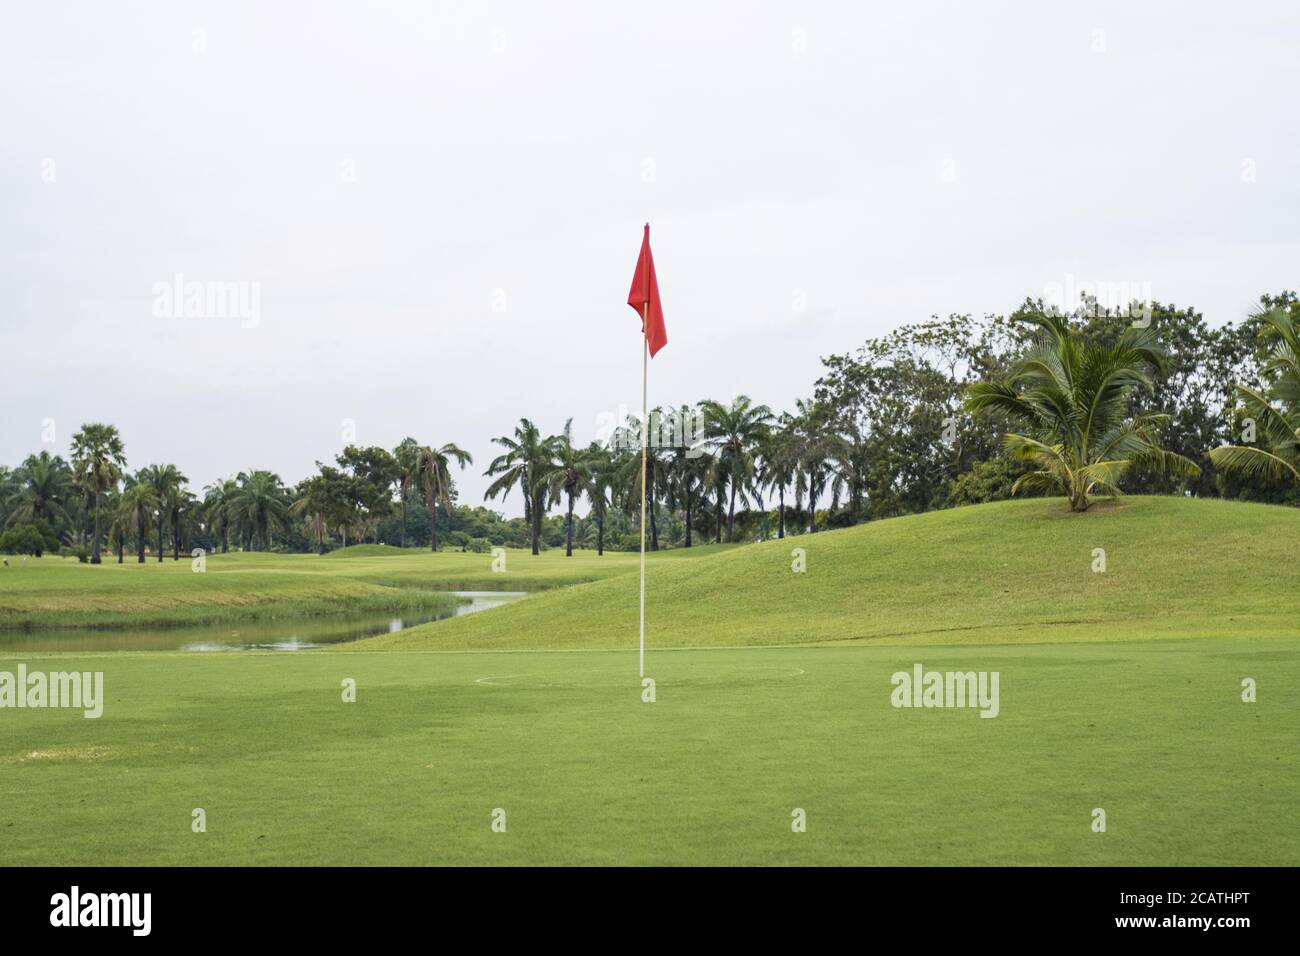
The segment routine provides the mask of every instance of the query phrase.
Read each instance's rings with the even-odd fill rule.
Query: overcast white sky
[[[522,414],[554,432],[573,416],[576,438],[590,440],[601,412],[640,407],[640,327],[625,301],[644,221],[650,221],[670,343],[652,364],[652,404],[747,394],[781,408],[810,393],[823,356],[929,314],[1002,312],[1068,278],[1144,284],[1158,300],[1198,306],[1214,324],[1241,318],[1260,293],[1299,286],[1300,8],[1294,3],[473,3],[49,3],[5,4],[0,34],[0,459],[9,466],[44,446],[60,451],[83,420],[113,421],[123,431],[131,467],[171,460],[199,486],[246,468],[273,468],[292,484],[340,449],[345,418],[362,444],[456,441],[475,455],[475,467],[458,478],[465,503],[480,501],[491,436],[508,433]],[[155,317],[153,287],[179,273],[187,280],[260,282],[260,319]],[[55,420],[56,443],[42,446],[42,420]]]

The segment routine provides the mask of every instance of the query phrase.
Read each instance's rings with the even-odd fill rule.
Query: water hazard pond
[[[25,651],[32,652],[65,651],[177,650],[197,652],[209,651],[268,650],[293,651],[358,640],[433,621],[488,610],[525,596],[525,592],[481,591],[447,591],[463,600],[458,604],[433,612],[395,616],[391,614],[338,615],[245,621],[241,623],[168,628],[84,629],[60,629],[25,631],[0,631],[0,651]]]

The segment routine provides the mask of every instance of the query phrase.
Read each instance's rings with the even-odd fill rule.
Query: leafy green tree
[[[11,528],[0,535],[0,553],[13,554],[27,554],[40,558],[47,547],[47,543],[39,527],[34,523],[26,523]]]
[[[1130,326],[1114,346],[1085,344],[1064,316],[1030,312],[1022,318],[1040,329],[1036,343],[1006,377],[971,385],[965,407],[974,414],[1000,410],[1027,427],[1030,434],[1007,433],[1003,447],[1013,460],[1030,462],[1038,467],[1017,480],[1015,488],[1053,489],[1067,497],[1071,511],[1086,511],[1093,493],[1120,494],[1119,480],[1132,468],[1193,477],[1200,471],[1193,461],[1159,446],[1159,432],[1169,419],[1164,413],[1129,413],[1129,399],[1134,389],[1151,384],[1151,376],[1163,367],[1164,357],[1150,329]]]
[[[380,521],[393,512],[393,491],[400,478],[400,467],[393,454],[378,446],[364,447],[348,446],[335,458],[339,466],[348,469],[353,479],[352,488],[360,527],[367,533],[375,532]]]
[[[126,464],[124,445],[116,427],[101,423],[87,423],[73,436],[71,451],[72,465],[76,483],[94,498],[94,527],[91,564],[101,564],[101,508],[104,494],[120,480]]]

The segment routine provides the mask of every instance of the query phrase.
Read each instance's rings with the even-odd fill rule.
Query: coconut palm
[[[457,462],[462,470],[472,462],[472,456],[451,442],[435,449],[428,446],[420,446],[417,460],[420,485],[425,495],[429,516],[431,539],[431,550],[436,552],[438,548],[436,524],[437,516],[437,505],[440,501],[450,515],[452,504],[451,494],[453,485],[450,473],[450,465],[453,460]]]
[[[1033,463],[1039,468],[1020,477],[1011,490],[1034,488],[1064,494],[1072,512],[1086,511],[1093,493],[1120,494],[1119,481],[1135,467],[1176,476],[1195,477],[1200,469],[1189,459],[1160,447],[1159,433],[1170,417],[1160,413],[1130,413],[1130,403],[1137,389],[1151,386],[1151,376],[1163,369],[1165,358],[1151,329],[1129,327],[1113,346],[1084,342],[1063,316],[1030,312],[1021,319],[1039,327],[1037,341],[1005,377],[973,384],[967,391],[966,408],[972,412],[1002,411],[1026,426],[1027,433],[1006,433],[1003,448],[1013,460]]]
[[[178,540],[179,512],[185,501],[184,485],[189,481],[174,464],[157,464],[141,469],[139,476],[153,487],[157,501],[157,529],[158,541],[157,560],[161,563],[164,559],[164,532],[170,523],[173,530],[173,541],[174,559],[178,556],[179,544]]]
[[[327,531],[332,504],[327,479],[324,475],[316,475],[299,483],[296,490],[297,497],[289,507],[289,514],[305,516],[319,554],[324,554]]]
[[[796,403],[796,410],[788,424],[791,453],[797,462],[797,475],[795,481],[796,511],[800,509],[805,493],[808,501],[808,533],[816,533],[816,514],[817,502],[834,476],[834,457],[840,446],[830,425],[832,412],[825,404],[812,400],[798,399]]]
[[[44,451],[28,456],[9,477],[6,506],[8,512],[7,525],[47,522],[52,524],[66,519],[65,505],[72,501],[73,472],[61,457]]]
[[[1277,307],[1251,317],[1268,325],[1277,334],[1277,340],[1263,368],[1264,377],[1272,383],[1264,393],[1240,383],[1234,386],[1245,418],[1254,426],[1249,433],[1254,442],[1246,445],[1223,446],[1210,452],[1210,458],[1218,468],[1247,477],[1300,482],[1300,325],[1283,308]]]
[[[421,447],[414,438],[407,437],[395,448],[393,454],[398,467],[398,487],[401,509],[400,547],[406,548],[408,496],[411,489],[420,479]]]
[[[107,519],[106,538],[109,548],[116,551],[118,564],[124,564],[124,554],[125,540],[130,530],[130,523],[123,518],[121,511],[121,494],[115,487],[107,493],[103,500],[103,509]]]
[[[555,460],[555,469],[550,476],[548,492],[553,500],[559,500],[562,494],[567,501],[566,516],[566,557],[572,557],[573,529],[573,512],[575,500],[586,492],[591,478],[592,462],[587,451],[575,447],[572,442],[572,419],[568,419],[560,436],[554,436],[553,449]]]
[[[585,451],[589,477],[584,490],[591,506],[589,517],[594,523],[594,542],[598,556],[603,555],[605,523],[612,498],[618,467],[615,457],[609,448],[597,442],[593,442]]]
[[[179,475],[179,481],[171,487],[171,492],[163,502],[163,512],[170,524],[174,561],[178,561],[182,544],[183,526],[182,520],[184,515],[191,512],[197,503],[197,499],[186,487],[188,480],[184,475]]]
[[[796,484],[796,477],[800,471],[797,437],[795,433],[793,416],[783,413],[777,423],[763,440],[760,450],[759,482],[767,488],[776,490],[778,501],[778,539],[785,537],[786,523],[785,491]]]
[[[220,553],[228,553],[229,531],[232,523],[233,505],[239,484],[233,479],[225,479],[205,487],[203,500],[204,510],[210,529],[220,542]]]
[[[232,524],[236,530],[243,533],[247,548],[251,550],[260,543],[262,550],[269,550],[273,528],[287,531],[289,523],[288,495],[279,476],[275,473],[263,470],[255,470],[237,475],[237,486],[230,502]]]
[[[738,495],[744,505],[748,506],[748,493],[753,492],[758,447],[770,427],[774,417],[772,411],[765,405],[754,405],[749,396],[741,395],[734,399],[728,407],[710,399],[700,403],[705,416],[705,432],[707,444],[714,454],[720,474],[725,474],[729,495],[727,515],[727,541],[733,540],[735,506]]]
[[[76,483],[94,500],[94,529],[91,564],[101,564],[101,508],[104,494],[118,483],[126,466],[123,443],[116,426],[100,423],[87,423],[72,437],[71,458]]]
[[[151,482],[141,474],[127,480],[126,485],[118,500],[117,511],[124,530],[133,526],[135,530],[138,550],[138,563],[145,564],[145,550],[146,538],[150,525],[159,509],[159,500]]]
[[[623,426],[615,432],[613,443],[616,448],[630,449],[629,453],[620,457],[614,483],[622,507],[639,522],[642,502],[643,480],[645,485],[646,509],[646,530],[649,540],[649,550],[659,550],[657,503],[667,490],[666,480],[667,470],[665,459],[667,453],[658,437],[647,436],[648,440],[643,454],[640,416],[629,416]],[[651,428],[652,434],[663,417],[661,408],[651,410]]]
[[[516,488],[523,494],[525,502],[525,518],[530,527],[532,555],[540,555],[541,519],[548,506],[548,492],[550,478],[555,469],[554,437],[543,438],[536,425],[526,418],[521,418],[512,436],[495,437],[492,441],[506,449],[505,454],[499,456],[490,463],[485,475],[496,477],[485,492],[485,500],[492,500],[500,493],[503,497]]]
[[[686,423],[695,421],[695,410],[689,405],[683,405],[669,411],[669,421],[681,424],[678,434],[674,434],[666,460],[662,464],[666,501],[669,507],[683,510],[685,548],[693,546],[692,525],[710,462],[700,442],[687,433]]]

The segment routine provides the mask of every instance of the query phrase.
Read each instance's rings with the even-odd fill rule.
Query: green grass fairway
[[[541,863],[882,864],[1300,864],[1300,780],[1294,765],[1300,722],[1300,661],[1288,640],[1200,640],[1037,646],[821,647],[651,652],[649,672],[658,680],[658,702],[641,703],[634,651],[246,655],[114,654],[28,659],[28,667],[103,669],[108,693],[104,716],[93,721],[71,711],[0,711],[0,826],[7,864],[537,864]],[[889,705],[890,674],[917,661],[929,668],[994,669],[1001,673],[1001,716],[982,720],[974,710],[896,710]],[[1243,676],[1259,679],[1258,703],[1239,701]],[[339,684],[347,676],[359,684],[356,704],[342,703]],[[507,810],[507,833],[492,834],[489,815],[497,807]],[[208,833],[191,833],[191,810],[206,810]],[[807,811],[807,833],[790,832],[794,807]],[[1089,829],[1096,806],[1108,813],[1108,833]]]
[[[365,545],[351,547],[322,556],[311,554],[236,553],[207,555],[205,573],[194,573],[190,558],[138,564],[132,556],[122,566],[106,554],[103,566],[82,565],[70,558],[6,556],[9,565],[0,567],[0,629],[163,627],[281,617],[434,608],[447,601],[433,590],[506,590],[539,591],[637,571],[638,554],[578,551],[568,560],[561,551],[551,551],[535,558],[526,551],[506,549],[506,572],[494,572],[492,555]],[[655,559],[669,564],[727,551],[728,545],[660,553]]]
[[[702,647],[852,641],[927,643],[1123,640],[1191,636],[1296,636],[1298,620],[1293,596],[1300,567],[1300,510],[1214,500],[1138,497],[1099,503],[1082,516],[1069,513],[1060,499],[1015,501],[929,513],[717,552],[690,560],[658,561],[651,567],[647,598],[647,643],[653,647]],[[624,646],[637,632],[637,576],[634,568],[599,582],[551,591],[486,614],[417,627],[338,650],[394,648],[564,648]],[[806,572],[792,573],[794,548],[806,551]],[[1096,547],[1106,550],[1106,573],[1091,571]]]
[[[96,568],[56,560],[0,569],[0,623],[35,618],[44,625],[294,609],[328,610],[450,588],[534,591],[512,605],[325,650],[290,653],[26,652],[0,643],[0,670],[104,671],[107,703],[99,720],[68,710],[0,709],[0,831],[7,864],[948,864],[1299,865],[1300,657],[1294,599],[1300,557],[1300,510],[1212,501],[1134,497],[1070,516],[1059,501],[1019,501],[940,512],[749,546],[668,551],[651,557],[647,673],[657,681],[657,702],[642,703],[636,651],[637,555],[510,554],[504,575],[491,571],[491,556],[360,547],[335,556],[229,555],[210,558],[207,575],[190,573],[188,563]],[[890,676],[919,662],[928,670],[1000,672],[1000,716],[982,720],[975,709],[894,709]],[[207,811],[207,833],[190,832],[192,809]],[[793,809],[807,811],[807,833],[790,832]],[[507,833],[491,832],[493,809],[507,811]],[[341,701],[343,679],[356,679],[358,702]],[[1257,681],[1258,701],[1241,701],[1243,678]],[[807,571],[791,572],[792,548],[805,549]],[[1107,812],[1107,833],[1091,831],[1094,807]],[[1093,548],[1106,549],[1106,573],[1093,573]]]

